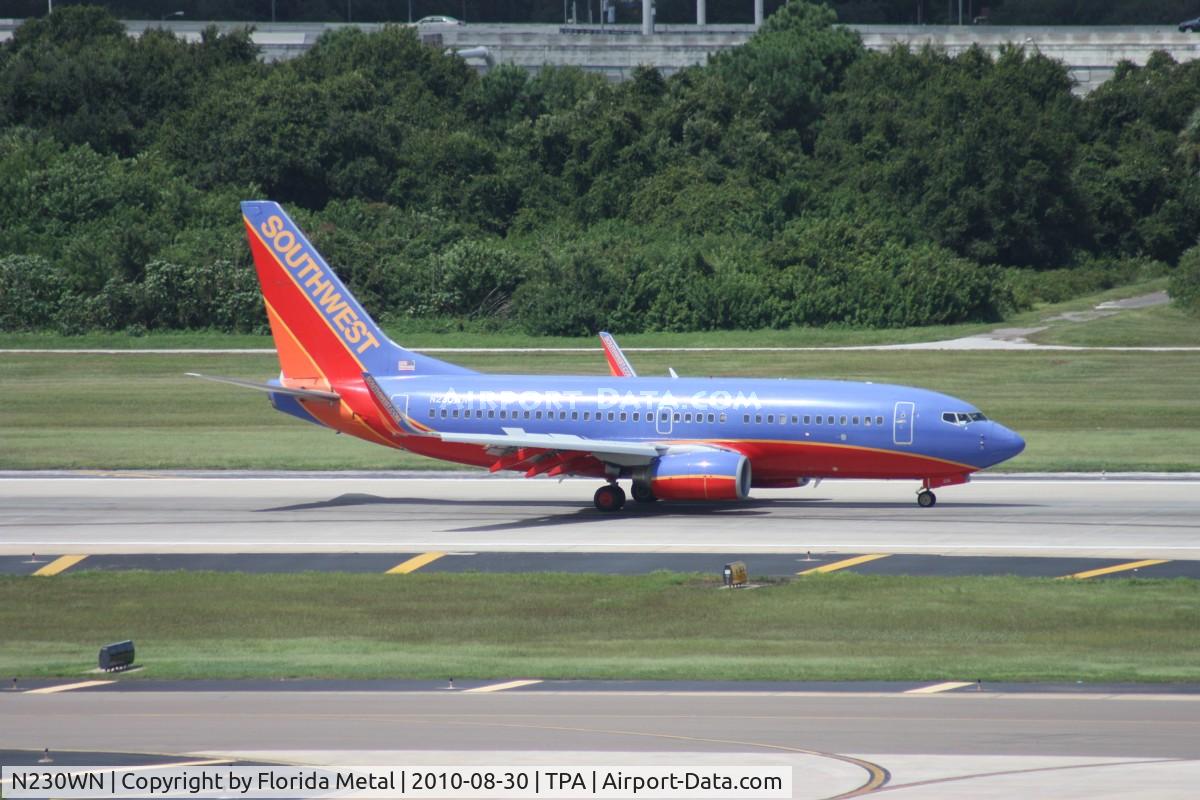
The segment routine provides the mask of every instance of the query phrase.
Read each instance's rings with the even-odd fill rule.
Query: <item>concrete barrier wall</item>
[[[711,54],[743,44],[754,33],[751,25],[690,26],[686,25],[659,26],[654,36],[642,36],[639,26],[470,24],[461,26],[422,26],[419,33],[430,45],[456,50],[487,47],[495,64],[511,64],[535,71],[546,65],[572,65],[604,74],[614,80],[625,79],[639,65],[655,66],[667,75],[686,67],[705,63]],[[956,54],[976,44],[993,53],[1010,42],[1067,63],[1082,92],[1090,91],[1109,77],[1122,59],[1143,65],[1154,50],[1164,50],[1179,62],[1200,58],[1200,34],[1181,33],[1171,26],[1054,27],[957,26],[853,26],[869,49],[886,50],[898,44],[920,47],[927,45]],[[346,26],[339,23],[258,23],[252,36],[267,60],[289,59],[307,50],[325,31]],[[146,28],[165,27],[193,41],[208,24],[215,24],[224,31],[244,26],[243,22],[125,21],[131,35],[140,35]],[[10,38],[17,21],[0,26],[0,41]],[[379,30],[383,25],[365,24],[356,26],[368,30]],[[481,58],[471,60],[480,71],[487,68]]]

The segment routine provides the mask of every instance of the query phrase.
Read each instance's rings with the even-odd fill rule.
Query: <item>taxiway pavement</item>
[[[111,477],[79,475],[34,476],[6,473],[0,480],[0,554],[57,553],[240,553],[505,552],[869,553],[1013,556],[1063,556],[1116,559],[1200,559],[1200,481],[1185,479],[992,478],[941,490],[937,507],[922,510],[914,502],[915,482],[827,481],[817,487],[755,492],[755,499],[741,504],[627,504],[622,513],[602,514],[590,505],[595,481],[396,477],[338,474],[299,477],[261,473],[205,477],[164,474]]]
[[[872,785],[900,797],[1192,797],[1200,772],[1200,696],[962,694],[946,695],[641,692],[436,692],[416,693],[267,691],[263,692],[71,692],[59,694],[0,693],[0,750],[100,750],[120,749],[203,757],[316,764],[473,765],[792,765],[794,797],[832,798]]]

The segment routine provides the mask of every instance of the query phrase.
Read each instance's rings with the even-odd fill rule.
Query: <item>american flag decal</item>
[[[400,360],[398,363],[398,371],[415,371],[415,362],[411,360]]]

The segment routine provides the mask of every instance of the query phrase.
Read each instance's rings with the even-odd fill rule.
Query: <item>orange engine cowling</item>
[[[651,491],[657,498],[665,500],[741,500],[747,498],[751,484],[751,468],[749,460],[743,455],[735,452],[713,450],[671,454],[660,457],[650,468],[649,474]]]

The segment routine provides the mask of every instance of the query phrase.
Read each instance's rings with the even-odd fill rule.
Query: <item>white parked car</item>
[[[418,26],[429,26],[446,25],[461,26],[466,23],[453,17],[441,15],[435,15],[433,16],[427,16],[420,19],[415,23]]]

